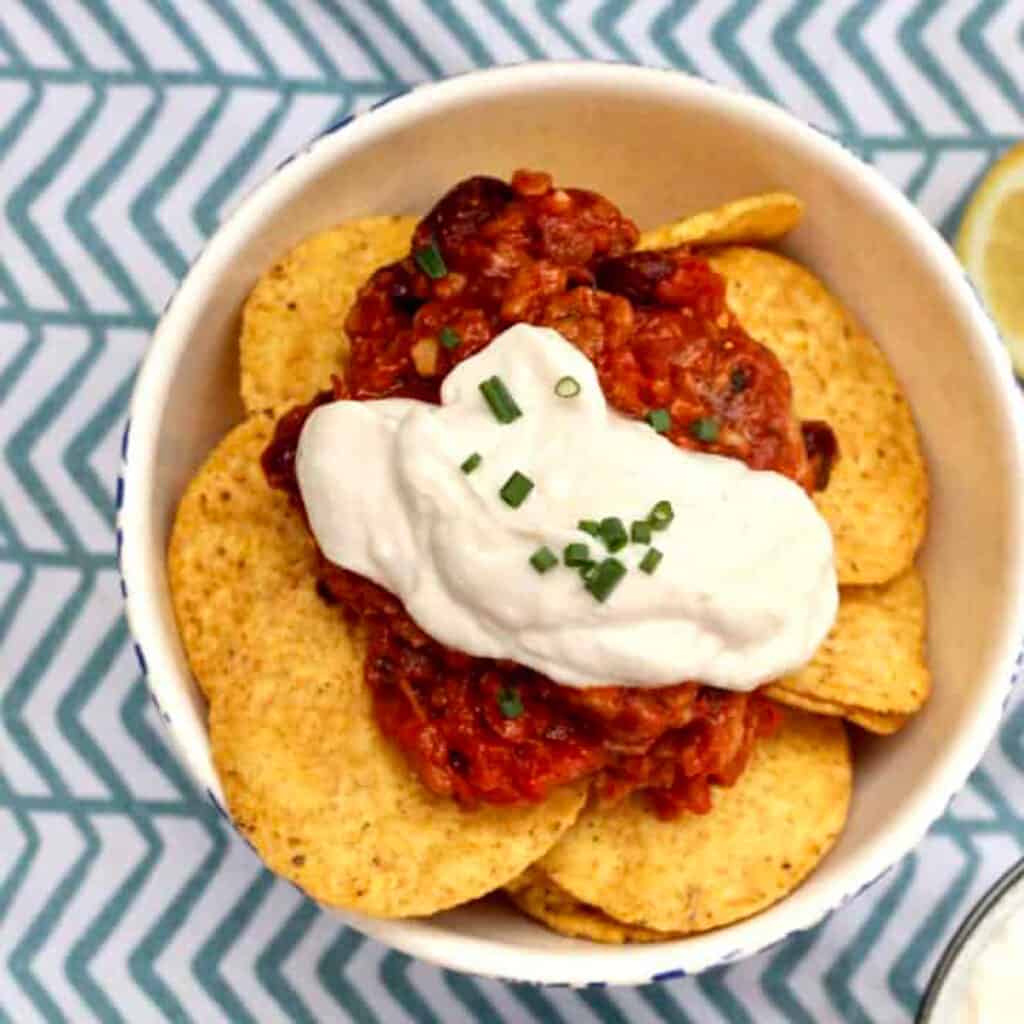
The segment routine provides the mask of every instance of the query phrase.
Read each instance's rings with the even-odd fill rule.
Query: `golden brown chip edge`
[[[782,191],[774,191],[734,199],[711,209],[699,211],[642,233],[637,249],[660,249],[686,244],[696,248],[724,244],[769,244],[782,238],[801,223],[805,205],[796,195]]]
[[[507,897],[520,911],[561,935],[607,944],[649,943],[670,941],[680,936],[674,933],[660,932],[615,920],[598,908],[584,904],[559,887],[536,866],[530,868],[521,876],[505,887]]]

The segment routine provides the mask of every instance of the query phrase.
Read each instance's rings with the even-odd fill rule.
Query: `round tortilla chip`
[[[210,720],[211,746],[233,819],[272,870],[292,880],[319,902],[384,918],[431,914],[481,896],[504,885],[544,854],[576,819],[585,799],[585,786],[559,788],[544,803],[520,807],[484,807],[470,812],[428,791],[394,745],[379,733],[363,671],[365,652],[360,632],[348,626],[340,612],[317,597],[312,576],[285,589],[244,623],[238,638],[240,654],[229,661],[230,684],[226,679],[214,688]]]
[[[556,885],[537,868],[530,868],[518,879],[506,886],[506,892],[515,906],[527,915],[539,921],[558,934],[610,944],[669,941],[677,936],[673,933],[661,932],[617,921],[599,909],[581,902]]]
[[[247,299],[243,312],[240,348],[242,398],[247,411],[305,402],[330,384],[331,375],[343,370],[350,346],[343,325],[358,290],[377,268],[407,255],[417,218],[406,216],[378,216],[352,220],[302,241],[260,278]]]
[[[870,732],[880,735],[890,735],[900,730],[913,716],[905,713],[888,713],[874,711],[790,691],[776,684],[771,684],[762,688],[760,692],[781,704],[816,714],[841,718]]]
[[[773,252],[744,247],[722,249],[709,257],[713,266],[728,281],[728,302],[749,333],[776,353],[791,376],[796,414],[803,419],[828,421],[837,438],[840,453],[826,490],[815,495],[815,502],[829,524],[835,541],[837,573],[841,584],[881,584],[908,570],[925,533],[927,501],[926,471],[910,409],[882,352],[845,308],[808,269]]]
[[[638,249],[660,249],[686,244],[694,246],[706,246],[720,244],[767,244],[778,240],[798,225],[803,216],[804,204],[797,196],[785,192],[772,192],[741,198],[642,233],[638,245]]]
[[[268,411],[254,415],[233,429],[210,454],[189,485],[178,506],[168,551],[168,569],[173,608],[192,671],[203,693],[209,697],[232,652],[237,648],[237,628],[259,607],[277,608],[280,590],[296,580],[312,578],[316,563],[314,545],[299,513],[290,504],[285,495],[268,487],[260,465],[260,455],[274,433],[275,414]]]
[[[749,767],[732,788],[716,788],[709,815],[685,815],[668,823],[653,816],[640,795],[613,806],[590,806],[538,866],[554,883],[582,901],[619,920],[660,931],[699,932],[745,918],[779,900],[798,885],[832,847],[845,823],[852,785],[852,768],[844,726],[840,720],[790,710],[776,734],[756,743]]]
[[[910,714],[922,708],[930,693],[930,674],[924,654],[926,607],[924,584],[919,571],[913,567],[889,583],[880,586],[842,587],[838,614],[832,629],[809,663],[798,672],[772,685],[769,695],[778,698],[780,692],[794,693],[818,701],[884,714]]]

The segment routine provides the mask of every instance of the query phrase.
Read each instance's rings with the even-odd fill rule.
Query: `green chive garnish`
[[[698,440],[707,443],[712,443],[718,438],[720,429],[718,421],[711,417],[703,417],[694,421],[691,425],[691,433]]]
[[[460,468],[463,473],[469,474],[479,467],[482,462],[482,457],[479,452],[474,452],[461,464]]]
[[[671,523],[674,517],[674,511],[670,502],[666,500],[661,500],[654,505],[649,514],[648,521],[654,530],[663,530]]]
[[[522,715],[525,710],[518,692],[513,686],[502,686],[499,690],[497,696],[497,702],[501,713],[505,718],[514,719]]]
[[[435,242],[432,240],[429,244],[418,249],[414,253],[415,261],[423,272],[433,279],[439,279],[446,276],[447,270],[443,257]]]
[[[521,411],[502,380],[499,376],[494,376],[480,383],[479,388],[496,418],[502,423],[506,424],[513,421],[522,415]]]
[[[461,343],[461,339],[458,333],[451,327],[445,326],[440,331],[438,336],[441,344],[445,349],[450,350],[455,349]]]
[[[555,394],[559,397],[566,398],[572,398],[578,396],[581,391],[581,386],[577,379],[571,376],[564,376],[556,382],[554,389]]]
[[[607,517],[601,521],[599,528],[599,535],[608,550],[613,553],[622,549],[627,543],[629,538],[622,520],[617,517]]]
[[[578,568],[590,562],[589,551],[588,545],[584,543],[570,543],[564,548],[563,559],[566,566]]]
[[[554,552],[546,546],[542,546],[535,551],[529,559],[530,563],[537,572],[543,574],[558,564],[558,559]]]
[[[630,536],[631,542],[642,544],[649,544],[652,536],[652,528],[649,522],[642,520],[638,520],[631,523]]]
[[[671,417],[668,411],[664,409],[656,409],[648,412],[646,419],[650,426],[658,433],[664,433],[668,431],[671,425]]]
[[[585,583],[591,580],[598,564],[595,560],[588,560],[585,562],[578,566],[577,570]]]
[[[518,471],[514,471],[500,490],[500,496],[505,503],[514,508],[518,508],[526,499],[534,487],[534,482]]]
[[[598,564],[586,584],[586,588],[598,601],[604,602],[626,574],[627,570],[624,564],[614,557],[608,557]]]
[[[577,529],[592,536],[598,536],[600,531],[600,523],[595,520],[586,519],[578,521]]]
[[[645,573],[650,575],[654,573],[663,558],[663,554],[658,548],[650,547],[639,563],[638,568]]]
[[[737,393],[742,392],[748,385],[749,381],[746,372],[740,367],[733,369],[730,375],[730,379],[732,390]]]

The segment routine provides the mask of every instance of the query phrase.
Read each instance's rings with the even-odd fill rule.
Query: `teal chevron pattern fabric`
[[[631,989],[548,989],[476,979],[414,962],[354,933],[266,871],[186,777],[149,702],[121,611],[113,527],[118,450],[133,376],[156,317],[196,251],[252,185],[321,128],[415,83],[484,65],[544,57],[615,59],[675,67],[768,96],[841,139],[902,188],[946,235],[954,230],[965,198],[990,160],[1024,135],[1024,0],[478,0],[0,0],[0,752],[0,1022],[437,1022],[905,1022],[912,1019],[931,967],[969,905],[1024,849],[1024,700],[1011,700],[1000,734],[968,785],[913,855],[823,924],[752,959],[702,975]]]

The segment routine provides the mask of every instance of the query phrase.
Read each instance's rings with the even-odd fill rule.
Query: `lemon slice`
[[[978,289],[1008,348],[1017,374],[1024,377],[1024,143],[1011,149],[991,168],[970,200],[958,233],[956,248],[961,261]]]

